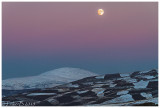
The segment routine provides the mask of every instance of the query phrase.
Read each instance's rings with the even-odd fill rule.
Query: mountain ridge
[[[108,74],[97,76],[92,76],[84,78],[68,83],[61,85],[56,86],[54,87],[31,91],[27,93],[23,93],[12,96],[10,96],[2,98],[3,102],[3,106],[18,106],[16,105],[23,106],[105,106],[103,105],[112,106],[157,106],[158,104],[158,71],[154,69],[153,70],[147,71],[138,71],[126,74],[122,73]],[[21,102],[22,104],[18,103]]]

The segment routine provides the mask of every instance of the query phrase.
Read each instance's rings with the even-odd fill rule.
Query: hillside
[[[28,93],[22,93],[17,95],[6,97],[3,98],[3,106],[25,106],[23,105],[30,106],[153,106],[158,105],[158,74],[157,70],[152,70],[148,71],[139,71],[131,73],[126,73],[118,74],[120,73],[112,74],[107,74],[105,75],[88,77],[75,81],[54,87],[42,89],[40,90],[35,90]]]

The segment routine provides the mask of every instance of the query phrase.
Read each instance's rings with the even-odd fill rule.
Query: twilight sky
[[[2,2],[2,7],[2,70],[3,79],[35,75],[54,69],[64,67],[75,67],[85,69],[99,74],[123,72],[130,72],[140,70],[147,70],[155,68],[158,68],[158,2],[132,2],[128,3],[124,2],[107,2],[95,3],[91,2],[89,3],[85,2],[75,3],[70,2],[66,3],[62,2],[61,3],[55,2],[36,2],[38,3],[30,2]],[[104,9],[104,15],[100,16],[96,13],[99,8]]]

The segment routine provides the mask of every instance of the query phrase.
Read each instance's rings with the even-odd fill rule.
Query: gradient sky
[[[61,3],[55,2],[38,2],[40,3],[28,2],[3,2],[2,5],[2,63],[2,71],[3,79],[35,75],[54,69],[64,67],[73,67],[85,69],[97,73],[102,74],[106,73],[129,72],[140,70],[147,70],[155,68],[158,68],[158,2],[132,2],[128,3],[124,2],[119,3],[119,2],[83,3],[74,3],[70,2],[66,3],[62,2]],[[96,11],[101,7],[105,12],[103,16],[99,16]]]

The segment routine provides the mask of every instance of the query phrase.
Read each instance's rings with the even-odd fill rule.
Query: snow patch
[[[126,82],[133,83],[137,82],[137,80],[130,77],[123,77],[125,78],[120,78],[122,79],[126,81]]]
[[[122,77],[129,77],[131,75],[128,73],[123,73],[119,75]]]
[[[152,79],[156,77],[152,76],[146,75],[148,76],[143,76],[143,78]]]
[[[136,83],[132,83],[136,86],[133,87],[137,89],[140,88],[146,88],[148,84],[149,81],[144,81],[142,80]]]
[[[124,95],[128,93],[130,91],[125,90],[117,92],[117,95]]]
[[[83,85],[93,85],[93,82],[85,82],[87,83],[83,83]]]
[[[106,90],[103,88],[95,88],[91,90],[96,93],[98,97],[103,97],[104,95],[104,93],[102,93]]]
[[[105,84],[96,84],[91,87],[101,87]]]
[[[152,94],[147,93],[143,92],[142,94],[141,92],[141,96],[145,97],[147,99],[152,98]]]
[[[98,79],[104,79],[105,76],[104,75],[102,76],[98,76],[94,78]]]
[[[58,104],[59,103],[56,99],[50,98],[48,99],[47,100],[47,101],[54,105],[54,104]]]
[[[31,93],[26,96],[33,96],[46,95],[55,95],[57,93]]]
[[[142,72],[138,72],[141,74],[148,73],[150,71],[140,71]]]
[[[106,104],[119,103],[123,103],[127,102],[134,101],[134,100],[130,94],[125,94],[127,95],[123,95],[119,97],[113,99],[102,103],[102,104]]]
[[[78,84],[74,84],[70,83],[65,86],[70,87],[78,88],[80,86]]]
[[[109,82],[109,85],[110,87],[114,87],[118,84],[113,84],[113,82]]]
[[[87,91],[77,91],[78,94],[80,94],[88,92],[90,90],[85,90]]]

